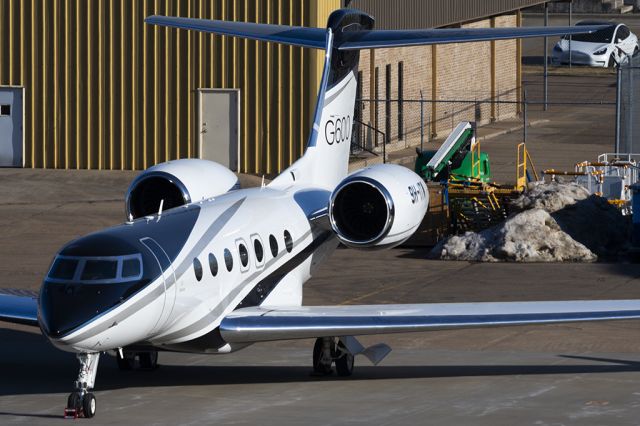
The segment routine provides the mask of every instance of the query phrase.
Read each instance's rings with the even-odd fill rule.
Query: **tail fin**
[[[371,30],[374,24],[373,18],[362,12],[352,9],[340,9],[332,13],[329,18],[326,31],[325,62],[315,110],[313,124],[304,156],[281,174],[282,178],[276,178],[272,185],[277,185],[283,180],[295,179],[319,186],[325,187],[331,190],[347,175],[354,116],[359,58],[359,50],[340,51],[337,47],[353,33]]]

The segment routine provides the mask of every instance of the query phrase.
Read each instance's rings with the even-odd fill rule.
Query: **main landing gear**
[[[90,418],[94,417],[96,410],[96,398],[90,391],[94,386],[100,354],[98,353],[82,353],[77,355],[80,365],[78,377],[74,384],[75,390],[69,395],[67,405],[64,414],[64,418],[76,418],[81,417]]]
[[[158,351],[135,352],[118,350],[116,357],[119,369],[123,371],[137,369],[151,371],[158,368]]]
[[[338,339],[337,345],[333,337],[325,337],[316,339],[313,352],[313,375],[320,376],[330,375],[333,371],[332,366],[335,362],[336,369],[336,373],[340,376],[344,377],[352,375],[354,366],[354,355],[347,349],[342,340]]]

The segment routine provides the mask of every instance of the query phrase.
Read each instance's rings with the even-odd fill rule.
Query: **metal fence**
[[[480,126],[498,120],[522,120],[522,141],[527,142],[527,125],[530,121],[529,111],[533,109],[542,110],[545,105],[557,107],[588,106],[599,106],[606,105],[612,107],[616,104],[607,100],[583,99],[572,101],[545,101],[538,96],[528,99],[525,90],[520,101],[506,96],[501,99],[396,99],[357,99],[352,142],[352,153],[366,151],[386,158],[387,153],[412,147],[422,147],[437,138],[441,139],[447,136],[461,120],[473,122]],[[629,107],[623,111],[637,114],[635,122],[628,126],[630,130],[625,135],[636,128],[640,137],[640,104],[637,108]],[[640,94],[640,79],[635,86]],[[374,114],[369,113],[373,107]],[[627,97],[632,100],[636,98]]]
[[[494,100],[484,94],[480,94],[471,99],[433,99],[360,99],[356,101],[353,144],[360,149],[375,151],[393,151],[421,145],[435,138],[447,135],[461,121],[472,121],[480,125],[493,121],[516,118],[522,110],[515,91],[501,93]]]
[[[640,57],[637,56],[630,59],[627,63],[623,64],[618,68],[617,75],[617,119],[618,125],[616,131],[616,153],[640,153]]]

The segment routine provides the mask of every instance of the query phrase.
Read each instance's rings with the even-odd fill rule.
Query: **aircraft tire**
[[[67,406],[68,409],[72,409],[79,410],[82,406],[82,399],[79,393],[78,392],[74,392],[69,395],[68,399]]]
[[[119,370],[124,371],[132,370],[134,366],[134,363],[135,359],[131,357],[121,357],[119,353],[116,356],[117,363]]]
[[[138,354],[139,358],[140,369],[147,370],[154,370],[158,368],[158,351],[151,351],[149,352],[142,352]]]
[[[342,342],[339,342],[337,346],[337,352],[338,356],[335,360],[336,370],[338,376],[346,377],[352,375],[354,367],[354,357],[345,347]]]
[[[85,418],[91,418],[95,416],[96,412],[96,400],[95,396],[91,393],[86,393],[82,400],[82,404],[83,414]]]

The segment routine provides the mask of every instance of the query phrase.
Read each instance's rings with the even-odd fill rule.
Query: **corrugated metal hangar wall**
[[[345,3],[337,0],[0,0],[0,86],[21,86],[25,88],[24,111],[25,167],[112,169],[142,169],[166,160],[197,156],[198,137],[196,96],[198,88],[239,88],[241,93],[240,140],[240,172],[275,174],[301,155],[305,146],[322,65],[322,52],[144,25],[143,17],[154,14],[324,27],[329,13]],[[446,25],[499,13],[544,2],[539,0],[498,0],[489,2],[474,0],[353,0],[350,5],[374,14],[381,28],[403,28]]]
[[[349,0],[349,7],[363,10],[376,17],[376,27],[382,29],[404,29],[446,26],[463,22],[477,20],[513,11],[543,3],[550,0],[403,0],[390,1],[384,0]]]
[[[0,0],[0,85],[25,86],[25,166],[53,168],[142,169],[166,160],[197,156],[196,89],[212,87],[241,89],[241,129],[240,169],[247,172],[272,173],[282,169],[300,156],[305,145],[321,69],[321,53],[303,49],[145,25],[143,18],[153,14],[323,27],[330,12],[340,6],[339,0],[208,0]]]

